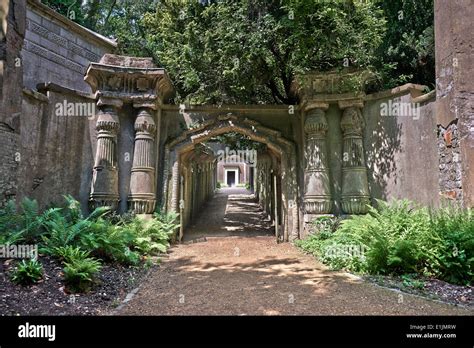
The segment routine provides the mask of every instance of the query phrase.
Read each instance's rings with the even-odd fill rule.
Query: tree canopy
[[[118,38],[120,54],[153,57],[157,65],[166,68],[177,90],[175,101],[195,104],[210,103],[243,103],[247,104],[270,103],[293,104],[299,102],[291,86],[296,75],[309,71],[325,71],[338,69],[355,68],[371,70],[377,78],[373,89],[389,88],[407,82],[432,85],[434,81],[433,0],[333,0],[231,0],[227,1],[207,0],[89,0],[79,6],[76,21],[107,36]],[[48,4],[64,14],[66,0],[47,0]]]

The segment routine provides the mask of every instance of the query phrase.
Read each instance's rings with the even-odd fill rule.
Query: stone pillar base
[[[115,211],[118,207],[119,200],[119,196],[117,195],[103,194],[98,193],[94,193],[90,195],[89,204],[89,206],[91,210],[92,211],[99,207],[108,207],[113,211]]]
[[[331,211],[332,203],[330,198],[326,197],[305,197],[304,200],[304,205],[305,213],[308,214],[326,214],[330,212]]]
[[[153,214],[155,210],[156,202],[154,195],[146,194],[136,194],[129,196],[128,202],[129,210],[137,214]]]
[[[343,211],[348,214],[366,214],[369,210],[370,201],[370,197],[368,196],[363,197],[359,196],[343,196],[341,200],[342,208]]]

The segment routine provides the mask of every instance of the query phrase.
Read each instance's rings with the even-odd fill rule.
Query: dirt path
[[[133,315],[367,315],[437,315],[462,314],[473,315],[472,311],[423,299],[406,294],[399,293],[375,286],[343,273],[330,271],[312,257],[305,255],[289,243],[276,244],[269,222],[263,220],[263,215],[248,197],[229,196],[226,192],[217,196],[217,200],[210,202],[202,217],[188,233],[188,239],[192,240],[203,235],[207,228],[209,235],[219,235],[200,242],[183,244],[173,247],[160,268],[153,272],[143,284],[135,297],[114,314]],[[251,236],[251,230],[257,226],[257,236]],[[231,236],[242,232],[246,237]]]
[[[209,201],[201,208],[201,212],[195,223],[185,230],[183,241],[187,241],[198,240],[203,237],[246,236],[267,236],[274,235],[274,230],[268,217],[259,208],[250,191],[243,188],[223,188]]]

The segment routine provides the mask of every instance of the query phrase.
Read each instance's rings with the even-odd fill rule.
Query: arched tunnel
[[[229,144],[212,139],[206,142],[198,143],[181,153],[178,160],[179,186],[179,209],[181,226],[178,239],[185,241],[201,237],[224,236],[245,236],[270,235],[280,236],[282,220],[281,159],[280,155],[262,143],[250,141],[244,137],[248,146],[243,146],[234,147],[235,143]],[[243,137],[237,134],[237,138]]]

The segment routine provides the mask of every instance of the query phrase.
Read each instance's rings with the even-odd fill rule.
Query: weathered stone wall
[[[23,87],[22,79],[24,63],[21,58],[21,53],[25,31],[26,0],[10,0],[7,8],[8,12],[5,15],[7,31],[2,40],[0,51],[0,65],[1,73],[0,82],[2,85],[0,97],[0,121],[5,123],[19,133],[21,108],[21,95]]]
[[[440,144],[440,152],[441,188],[442,194],[460,200],[464,206],[474,206],[474,65],[474,5],[474,1],[470,0],[447,1],[435,0],[434,6],[435,22],[436,83],[436,92],[437,96],[436,111],[437,123],[440,127],[440,135],[454,138],[454,143],[450,144],[446,143],[446,148]],[[445,161],[452,156],[456,163]]]
[[[439,163],[437,146],[438,142],[433,93],[423,97],[415,97],[420,94],[414,88],[400,88],[369,97],[364,108],[364,116],[366,123],[364,138],[364,145],[368,169],[369,187],[372,199],[408,199],[423,204],[434,206],[438,205],[440,200],[438,192],[439,178]],[[396,103],[414,106],[414,111],[419,110],[419,115],[404,114],[381,116],[381,107],[385,105],[392,105]]]
[[[3,206],[8,200],[16,198],[18,182],[17,179],[17,172],[20,158],[19,157],[18,149],[19,141],[19,135],[16,133],[9,127],[5,124],[0,123],[0,137],[1,141],[0,152],[0,156],[1,160],[0,165],[0,191],[2,194],[0,197],[0,206]]]
[[[463,202],[462,168],[460,147],[459,134],[457,126],[457,122],[453,122],[446,128],[438,124],[438,144],[439,166],[439,187],[440,193],[444,198],[461,203]]]
[[[2,2],[1,11],[0,60],[0,180],[0,204],[2,204],[8,199],[13,199],[17,198],[17,194],[16,189],[20,183],[18,179],[18,164],[15,162],[19,160],[18,152],[20,128],[20,119],[22,115],[22,98],[21,98],[23,86],[22,80],[23,74],[23,64],[20,58],[20,52],[22,47],[25,28],[26,4],[26,0],[12,0]]]
[[[37,83],[52,82],[73,89],[90,93],[90,87],[83,79],[90,62],[98,62],[105,53],[111,53],[115,47],[115,43],[67,19],[35,0],[28,0],[28,4],[26,16],[26,27],[25,40],[22,52],[22,58],[24,62],[24,86],[31,89],[35,89]]]
[[[96,103],[85,96],[91,88],[83,81],[85,72],[90,62],[99,60],[103,53],[112,51],[115,47],[115,43],[78,25],[48,8],[37,0],[11,0],[1,4],[2,33],[0,40],[0,127],[2,136],[0,140],[0,204],[10,197],[20,199],[26,196],[38,199],[41,207],[62,201],[62,195],[69,193],[82,201],[86,210],[90,187],[91,150],[94,145],[95,137],[89,138],[90,127],[94,130],[94,121],[79,117],[57,117],[56,112],[56,103]],[[38,83],[52,82],[69,88],[45,88],[42,94],[35,91]]]
[[[93,134],[95,120],[82,116],[57,116],[56,111],[56,104],[66,102],[77,103],[94,103],[94,100],[63,89],[51,86],[46,95],[35,92],[26,92],[23,99],[23,114],[36,116],[22,119],[22,127],[20,145],[21,160],[18,175],[18,180],[21,184],[18,188],[19,196],[37,199],[42,209],[52,204],[60,204],[64,202],[62,195],[69,194],[82,202],[82,207],[86,210],[90,190],[91,170],[93,163],[92,151],[94,146],[95,138]]]

